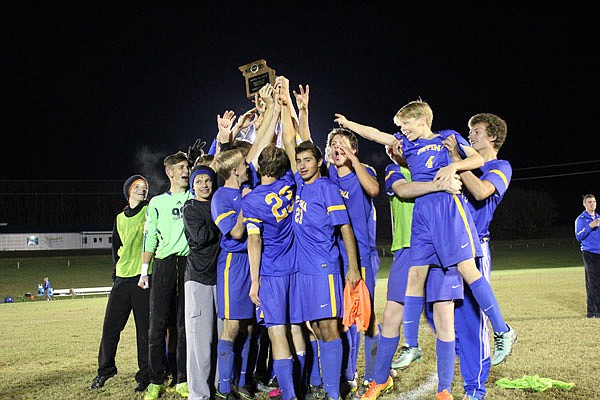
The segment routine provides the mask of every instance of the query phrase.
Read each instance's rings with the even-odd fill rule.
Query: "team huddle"
[[[290,92],[288,79],[279,76],[273,86],[266,84],[255,97],[255,107],[237,118],[229,111],[217,118],[218,134],[208,155],[179,152],[164,159],[165,171],[170,181],[170,190],[146,202],[147,183],[142,177],[128,180],[123,190],[130,204],[116,220],[134,220],[130,225],[116,223],[114,232],[119,238],[115,256],[117,282],[130,281],[129,290],[147,298],[148,322],[139,324],[135,307],[121,307],[135,312],[138,335],[138,391],[145,390],[145,400],[158,399],[166,389],[194,399],[254,399],[257,388],[267,387],[271,398],[337,399],[345,396],[370,400],[392,390],[397,372],[423,356],[419,344],[419,323],[423,311],[435,332],[438,384],[435,399],[450,399],[455,359],[458,354],[466,399],[483,399],[490,366],[502,363],[510,353],[518,334],[505,321],[490,285],[489,224],[508,187],[512,173],[509,162],[496,159],[507,133],[505,121],[493,114],[475,114],[469,121],[469,142],[454,130],[432,131],[433,111],[421,99],[404,105],[393,118],[400,131],[391,135],[336,114],[337,128],[329,132],[324,154],[312,140],[308,123],[309,87]],[[394,256],[388,280],[387,299],[381,322],[377,320],[373,307],[379,260],[375,241],[376,213],[373,200],[380,192],[375,170],[359,161],[359,137],[384,145],[391,162],[385,169],[385,188],[392,214]],[[98,375],[90,386],[97,389],[116,373],[114,340],[127,321],[107,323],[117,302],[114,288],[107,309],[99,356]],[[341,320],[350,307],[347,293],[363,287],[368,305],[364,325],[343,326]],[[360,377],[356,369],[362,332],[364,336],[364,375]],[[263,336],[258,353],[268,351],[261,366],[252,355],[256,336]],[[488,321],[494,333],[494,350],[491,356]],[[402,326],[405,342],[395,360]],[[168,388],[163,384],[170,371],[174,385]]]

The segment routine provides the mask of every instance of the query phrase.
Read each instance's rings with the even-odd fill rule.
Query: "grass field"
[[[579,251],[575,245],[566,242],[562,245],[552,243],[523,245],[519,243],[497,243],[493,249],[494,265],[492,284],[506,318],[519,332],[519,338],[513,353],[505,363],[492,369],[488,383],[488,399],[585,399],[598,398],[597,381],[600,350],[600,320],[585,318],[585,298],[584,275]],[[133,393],[136,365],[134,328],[131,320],[123,333],[117,357],[118,375],[108,381],[103,389],[93,392],[86,388],[97,371],[97,357],[106,297],[48,302],[27,300],[0,306],[0,322],[2,337],[0,344],[0,399],[27,399],[50,398],[73,399],[126,399],[143,397]],[[0,260],[0,296],[35,291],[43,276],[49,276],[55,288],[62,288],[110,285],[110,258],[106,256],[70,257],[70,267],[67,258],[22,258],[17,270],[16,259]],[[436,388],[426,388],[435,372],[434,336],[426,324],[422,323],[421,340],[424,356],[422,361],[401,372],[395,380],[395,391],[383,399],[407,399],[432,398]],[[551,389],[538,394],[530,391],[501,389],[493,383],[503,377],[513,379],[535,374],[576,384],[570,391]],[[384,304],[386,285],[385,276],[391,260],[384,257],[377,288],[376,311],[380,317]],[[453,391],[457,399],[462,398],[463,392],[457,366]],[[422,397],[414,390],[418,388],[424,389]],[[163,398],[178,398],[170,393]]]

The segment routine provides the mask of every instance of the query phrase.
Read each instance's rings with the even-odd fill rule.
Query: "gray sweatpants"
[[[206,285],[193,281],[185,281],[185,318],[187,353],[187,380],[189,391],[189,399],[194,400],[211,398],[211,388],[213,393],[218,381],[218,377],[216,365],[217,357],[217,343],[222,330],[222,321],[217,318],[217,302],[216,285]],[[209,383],[214,376],[214,383]]]

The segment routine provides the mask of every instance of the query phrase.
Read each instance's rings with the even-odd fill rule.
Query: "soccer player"
[[[468,120],[469,140],[472,146],[484,159],[484,165],[477,170],[460,172],[460,176],[468,198],[467,204],[476,226],[483,254],[482,258],[476,259],[477,265],[485,279],[489,281],[492,266],[489,242],[490,238],[489,226],[495,211],[507,191],[512,175],[512,169],[509,161],[497,159],[497,155],[507,137],[507,126],[505,121],[497,115],[488,113],[481,113],[473,116]],[[486,393],[485,384],[490,371],[490,355],[488,321],[484,312],[480,310],[470,288],[466,287],[463,302],[455,310],[455,326],[460,367],[467,399],[483,399]],[[504,361],[508,355],[508,349],[502,346],[502,341],[495,340],[496,347],[491,361],[491,365],[497,365]],[[455,137],[448,137],[443,144],[449,149],[452,160],[459,160],[460,156]]]
[[[222,233],[221,244],[221,253],[218,260],[217,271],[218,317],[224,319],[223,329],[218,344],[218,358],[219,386],[216,396],[222,398],[238,395],[251,400],[253,396],[246,382],[246,369],[255,308],[249,296],[251,282],[247,248],[247,239],[241,210],[242,198],[249,192],[249,188],[242,189],[242,185],[248,181],[248,163],[256,163],[259,152],[274,138],[274,125],[279,116],[280,109],[274,101],[272,85],[267,84],[258,92],[266,104],[265,119],[258,130],[256,139],[246,154],[241,149],[236,148],[219,153],[213,162],[217,172],[225,181],[223,186],[216,190],[211,203],[211,214],[214,222]],[[233,376],[234,358],[234,342],[240,333],[244,338],[241,354],[241,364],[235,394],[231,390],[231,380]],[[220,125],[219,130],[230,128]]]
[[[342,314],[342,280],[339,250],[336,237],[340,232],[345,244],[349,267],[346,276],[346,284],[352,287],[360,280],[355,239],[346,208],[337,186],[329,179],[321,176],[322,154],[318,147],[310,142],[302,142],[296,149],[295,155],[297,170],[296,179],[297,189],[294,207],[294,228],[296,256],[298,268],[298,281],[302,295],[302,311],[304,320],[310,322],[319,342],[323,387],[329,398],[337,399],[339,395],[341,374],[342,350],[338,320]]]
[[[104,319],[103,330],[98,357],[98,374],[91,383],[90,389],[96,389],[103,387],[106,381],[117,373],[115,358],[120,335],[128,320],[133,309],[136,328],[138,371],[135,377],[137,384],[134,389],[137,392],[143,392],[149,384],[148,361],[149,291],[137,286],[140,278],[141,252],[146,217],[148,185],[147,181],[142,175],[133,175],[126,180],[123,187],[123,192],[128,204],[123,211],[116,216],[112,236],[112,255],[115,266],[113,287],[109,296]],[[152,272],[149,266],[148,275]]]
[[[452,266],[456,265],[461,276],[470,286],[479,305],[491,319],[496,336],[510,352],[515,334],[505,323],[490,285],[477,268],[475,258],[481,255],[479,241],[475,242],[476,234],[472,219],[461,197],[443,192],[421,194],[415,201],[411,238],[411,262],[404,306],[404,332],[408,345],[412,347],[418,346],[418,326],[424,303],[424,288],[430,265],[442,265],[452,275]],[[482,158],[457,132],[446,130],[434,133],[431,129],[433,112],[427,103],[420,100],[409,103],[401,108],[394,117],[394,121],[401,129],[401,133],[390,135],[373,128],[349,121],[338,113],[335,121],[367,138],[399,149],[409,166],[414,182],[424,182],[439,180],[443,183],[452,180],[458,171],[471,170],[479,167],[484,163]],[[438,363],[438,399],[451,399],[451,386],[455,353],[454,311],[454,300],[463,296],[454,289],[462,289],[461,284],[454,284],[434,294],[429,300],[435,301],[434,316],[437,337],[436,348]],[[461,160],[451,162],[449,154],[442,141],[450,136],[455,136],[460,145]]]
[[[185,314],[188,386],[190,399],[210,399],[212,383],[208,380],[215,376],[216,366],[213,362],[216,358],[216,339],[213,334],[222,332],[222,323],[217,318],[217,261],[220,250],[221,233],[211,219],[211,199],[216,187],[216,174],[209,166],[199,165],[192,170],[190,180],[190,192],[195,196],[184,204],[183,211],[185,232],[190,250],[187,260],[185,275]]]
[[[356,240],[361,275],[369,291],[371,298],[372,311],[368,329],[365,333],[365,361],[366,369],[364,381],[370,382],[372,378],[372,356],[376,351],[379,338],[379,329],[374,310],[374,298],[377,266],[373,266],[371,251],[375,246],[374,239],[370,233],[376,226],[373,198],[379,194],[379,187],[375,171],[372,167],[362,164],[358,158],[358,139],[351,131],[341,128],[336,128],[329,133],[327,142],[328,148],[327,152],[330,156],[329,175],[331,180],[337,184],[347,209]],[[348,366],[346,370],[346,379],[352,387],[356,388],[356,365],[360,342],[360,337],[354,324],[346,331],[350,349],[348,357]],[[344,260],[344,273],[347,269],[347,261]],[[344,257],[347,252],[341,251]],[[344,246],[344,242],[340,242],[340,246]]]
[[[283,400],[290,400],[296,397],[293,376],[293,357],[287,337],[287,331],[290,324],[296,352],[305,352],[303,336],[299,324],[303,323],[301,311],[296,305],[301,301],[296,282],[297,267],[295,263],[292,229],[292,217],[295,183],[290,167],[290,161],[283,149],[270,144],[261,153],[258,160],[258,171],[261,177],[261,184],[243,198],[242,208],[248,234],[248,251],[252,281],[249,294],[254,304],[261,307],[271,343],[274,373],[278,380]]]
[[[145,400],[156,400],[163,391],[164,372],[165,338],[168,322],[176,320],[177,346],[176,351],[177,373],[175,391],[183,397],[188,397],[188,390],[186,370],[186,343],[184,309],[184,276],[189,248],[184,229],[182,208],[185,202],[192,198],[189,188],[189,162],[185,153],[181,151],[166,157],[163,162],[170,184],[168,191],[151,199],[147,211],[142,253],[142,269],[139,286],[149,288],[148,266],[154,257],[152,284],[150,295],[149,354],[149,367],[150,383],[145,394]]]

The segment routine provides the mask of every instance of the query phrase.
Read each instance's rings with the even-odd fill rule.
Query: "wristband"
[[[141,272],[140,278],[148,275],[149,265],[149,263],[142,263]]]

